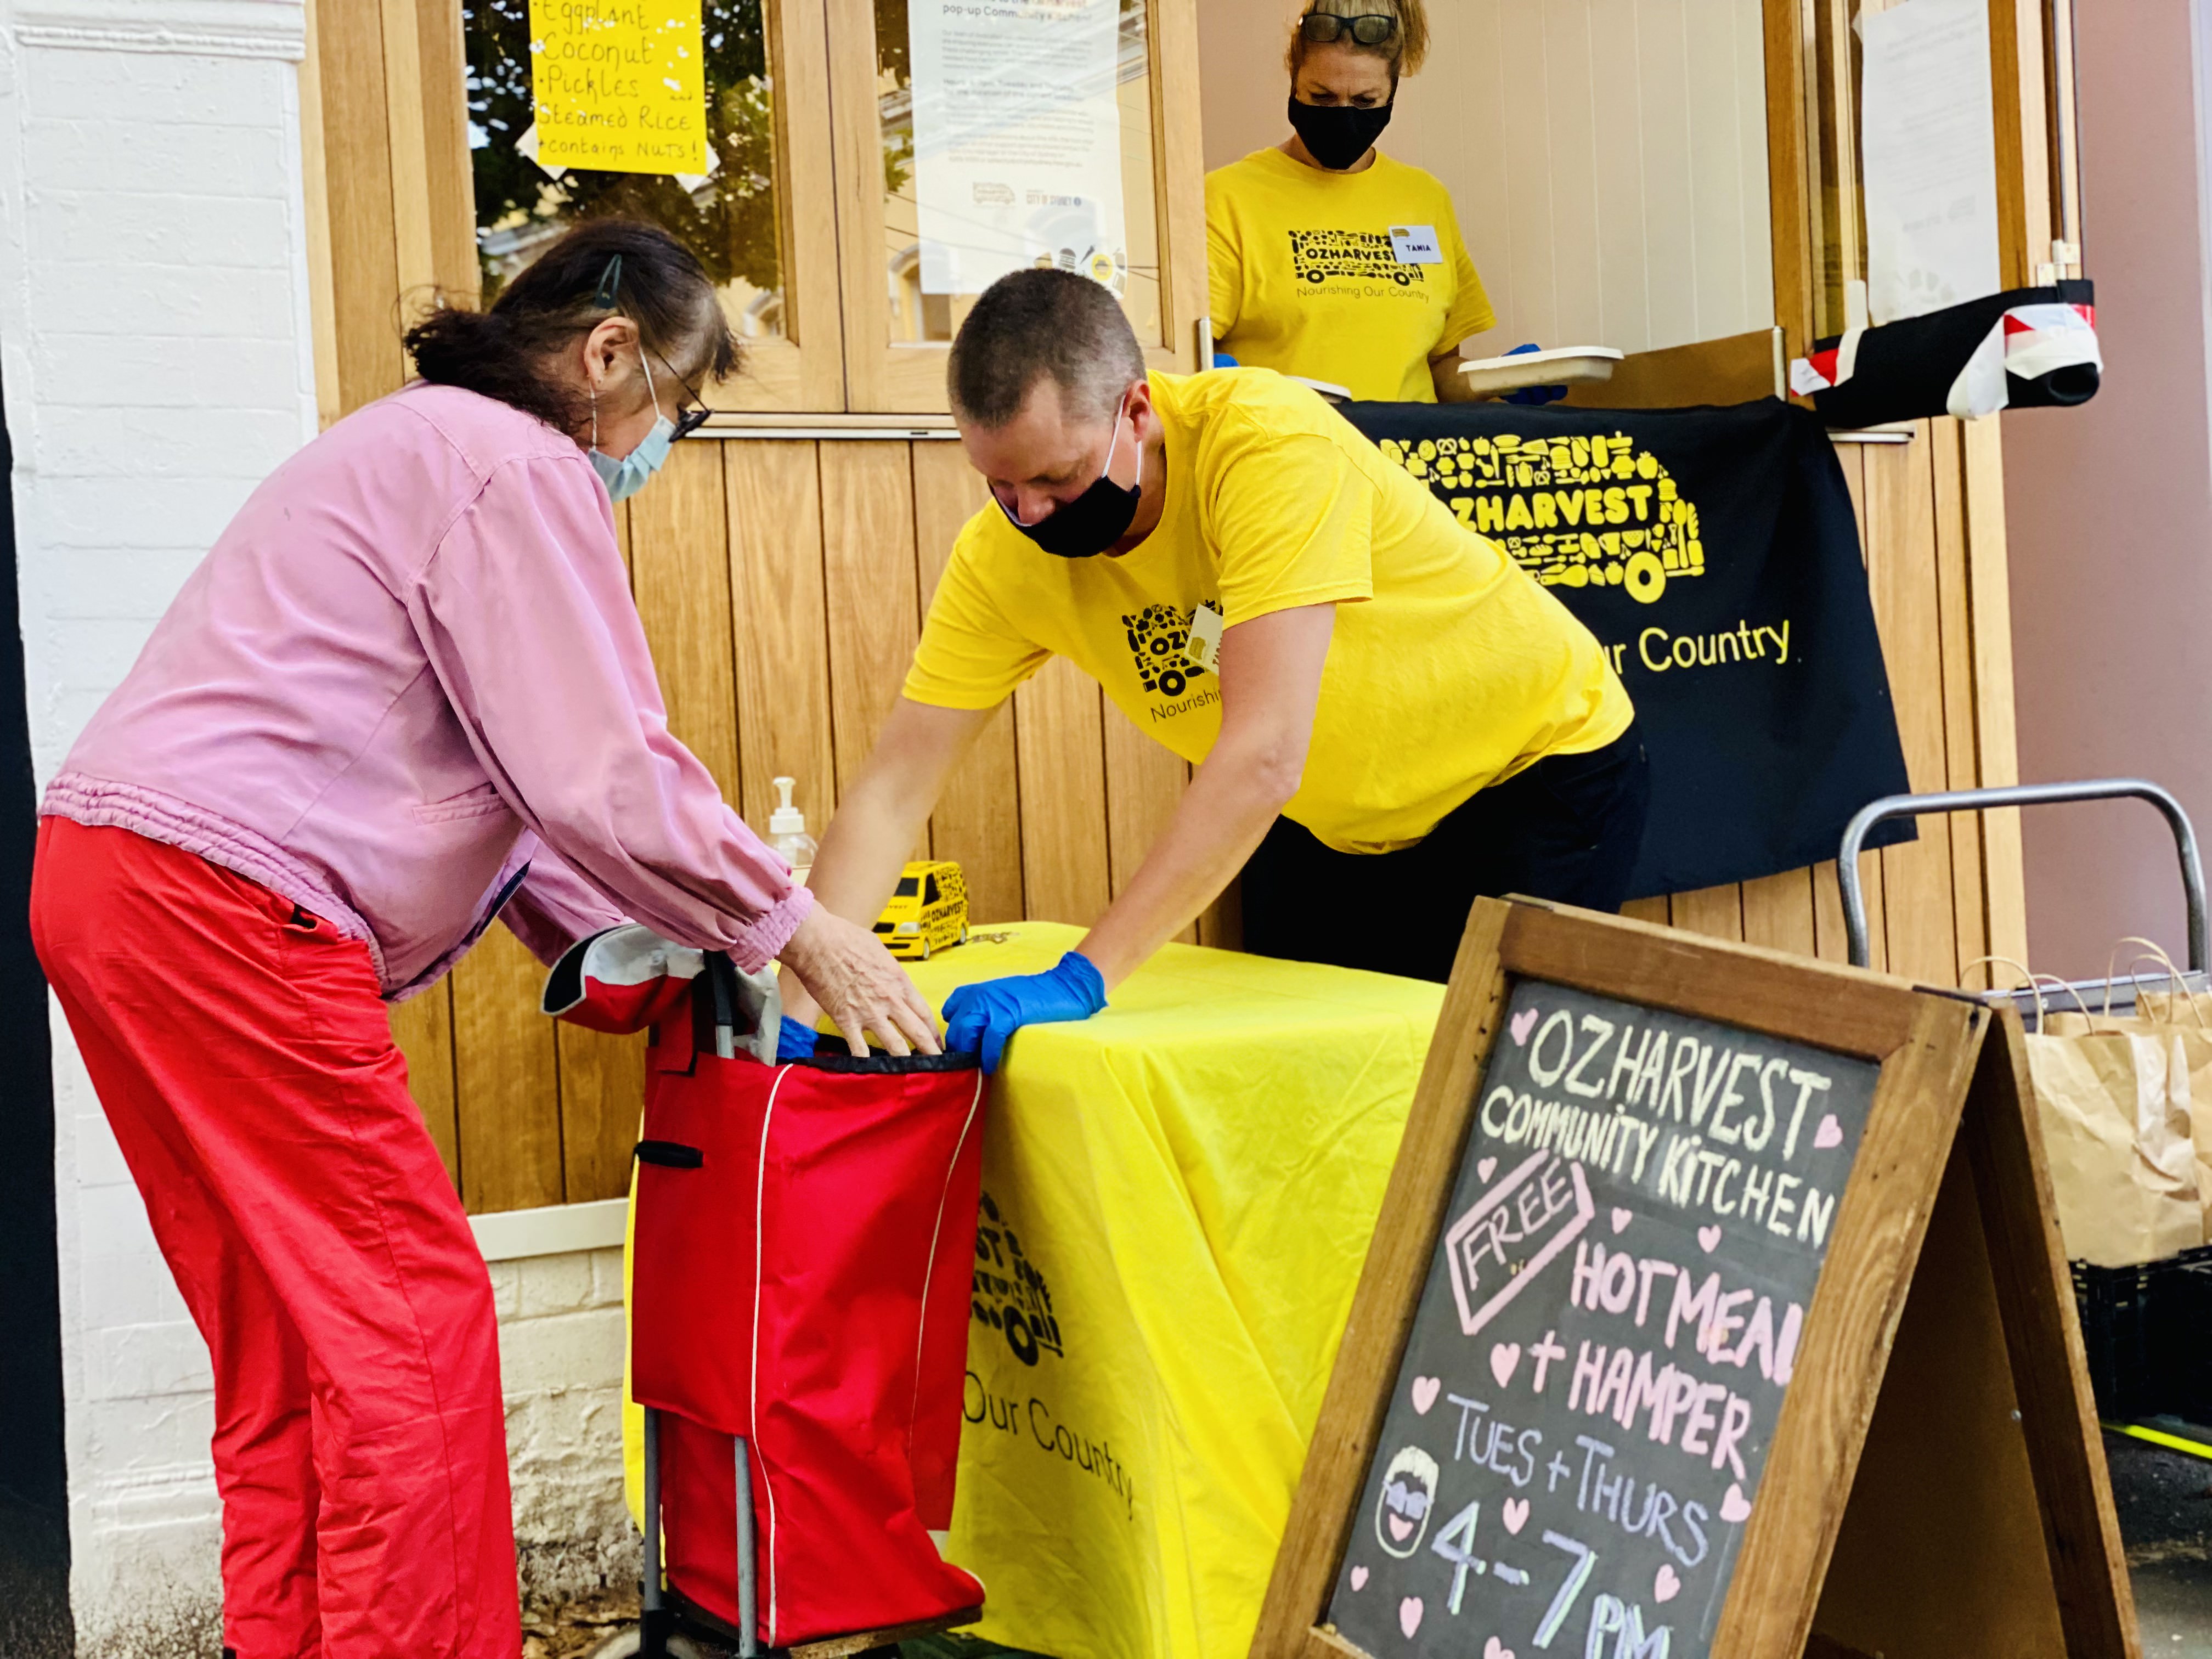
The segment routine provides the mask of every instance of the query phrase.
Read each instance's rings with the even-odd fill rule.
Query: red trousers
[[[183,1297],[210,1350],[216,1388],[215,1467],[223,1508],[224,1643],[246,1659],[517,1659],[520,1637],[495,1320],[487,1268],[412,1099],[366,948],[263,887],[190,854],[129,832],[47,818],[41,823],[32,898],[33,937]]]

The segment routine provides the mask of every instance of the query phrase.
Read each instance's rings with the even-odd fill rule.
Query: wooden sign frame
[[[1470,916],[1250,1648],[1252,1659],[1370,1659],[1324,1621],[1473,1122],[1475,1096],[1512,980],[1531,978],[1869,1060],[1881,1073],[1711,1651],[1714,1659],[1940,1654],[1949,1659],[2062,1650],[2077,1659],[2139,1659],[2135,1616],[2016,1015],[1961,994],[1608,916],[1520,900],[1478,900]],[[1934,1542],[1924,1551],[1899,1540],[1916,1528]]]

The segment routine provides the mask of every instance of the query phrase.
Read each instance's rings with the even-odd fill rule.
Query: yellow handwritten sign
[[[702,174],[708,172],[701,0],[530,0],[532,83],[539,163],[545,167],[660,174]]]

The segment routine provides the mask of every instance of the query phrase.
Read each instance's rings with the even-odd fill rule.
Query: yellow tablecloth
[[[984,1580],[989,1601],[978,1635],[1065,1659],[1243,1659],[1442,997],[1441,986],[1171,945],[1120,988],[1105,1012],[1084,1024],[1027,1028],[1014,1039],[991,1098],[958,1499],[947,1554]],[[1065,925],[1027,923],[979,929],[968,945],[912,968],[923,993],[939,1006],[959,983],[1048,968],[1081,934]]]

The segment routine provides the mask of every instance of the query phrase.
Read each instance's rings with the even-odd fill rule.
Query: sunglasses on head
[[[693,406],[687,410],[680,410],[673,421],[674,428],[671,442],[681,440],[706,424],[713,411],[706,404],[702,395],[678,373],[664,355],[654,349],[653,354],[688,395]],[[593,303],[602,310],[619,310],[618,293],[623,257],[618,253],[612,256],[599,281]],[[641,350],[653,350],[641,341]]]
[[[1318,11],[1307,13],[1300,19],[1299,30],[1304,40],[1311,44],[1333,44],[1347,34],[1355,43],[1365,46],[1380,46],[1393,39],[1398,28],[1397,19],[1393,15],[1374,15],[1346,17]]]

